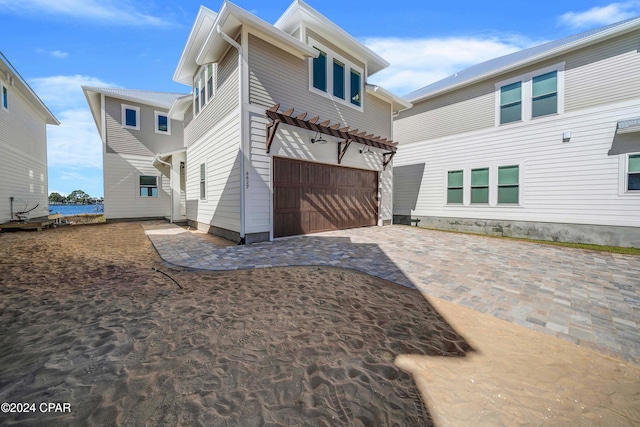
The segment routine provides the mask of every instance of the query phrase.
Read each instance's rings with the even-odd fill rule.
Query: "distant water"
[[[59,213],[64,216],[68,216],[82,214],[103,214],[103,205],[50,205],[49,208],[51,214]]]

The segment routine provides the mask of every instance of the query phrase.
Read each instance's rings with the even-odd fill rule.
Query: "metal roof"
[[[640,16],[623,21],[543,44],[519,51],[472,66],[441,80],[403,96],[404,99],[413,102],[448,91],[515,68],[546,59],[564,52],[570,49],[578,48],[605,38],[614,36],[640,27]]]
[[[134,102],[166,109],[170,109],[176,99],[185,95],[184,93],[173,93],[138,90],[115,88],[97,88],[84,86],[83,89],[100,93],[117,98],[124,99]]]
[[[619,121],[617,123],[617,133],[623,133],[640,132],[640,117],[631,119]]]

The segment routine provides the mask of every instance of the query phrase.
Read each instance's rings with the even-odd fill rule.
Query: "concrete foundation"
[[[398,215],[394,215],[394,224],[415,225],[426,228],[453,231],[459,231],[498,236],[535,239],[539,240],[594,244],[601,245],[640,248],[640,227],[633,227],[577,224],[538,222],[493,220],[458,218]]]

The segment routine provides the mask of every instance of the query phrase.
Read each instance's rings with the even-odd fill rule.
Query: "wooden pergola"
[[[383,153],[383,171],[391,161],[397,150],[397,143],[388,139],[362,132],[357,129],[351,129],[347,126],[343,127],[338,123],[331,125],[329,120],[318,123],[319,116],[306,120],[308,114],[305,112],[295,117],[293,115],[294,109],[292,108],[282,113],[278,111],[280,104],[276,104],[266,111],[267,116],[273,121],[267,125],[267,132],[266,151],[269,152],[279,124],[282,123],[313,131],[318,133],[332,136],[341,139],[338,143],[338,164],[340,164],[349,146],[353,142],[388,151]]]

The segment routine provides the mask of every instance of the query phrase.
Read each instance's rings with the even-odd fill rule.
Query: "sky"
[[[103,196],[101,141],[82,90],[81,85],[189,93],[191,88],[171,80],[201,3],[216,12],[221,8],[222,0],[0,0],[0,49],[62,124],[48,127],[49,191],[66,195],[78,188],[95,197]],[[535,2],[511,2],[507,8],[503,0],[459,0],[455,2],[421,0],[391,1],[371,0],[306,0],[310,5],[388,61],[390,67],[370,77],[367,82],[380,85],[399,95],[404,95],[477,63],[532,46],[640,15],[640,0],[611,2],[606,0],[539,0]],[[273,24],[290,4],[292,0],[235,0],[235,4]]]

